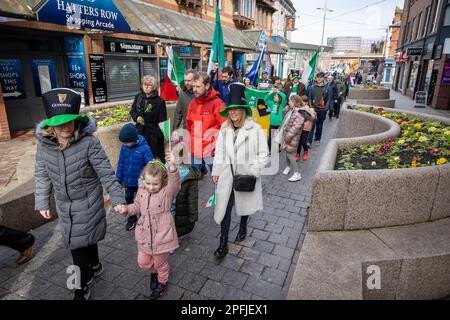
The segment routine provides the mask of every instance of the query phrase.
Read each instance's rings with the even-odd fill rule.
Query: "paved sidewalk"
[[[278,175],[263,177],[264,211],[254,215],[249,219],[248,238],[240,244],[229,243],[229,253],[221,262],[214,259],[213,252],[218,247],[220,228],[213,220],[213,212],[212,208],[200,209],[198,221],[192,233],[179,239],[181,246],[170,258],[170,275],[168,291],[164,299],[172,300],[187,299],[285,299],[306,232],[306,209],[310,203],[312,178],[316,170],[321,153],[329,138],[334,136],[338,120],[325,121],[322,145],[313,147],[310,152],[310,159],[306,162],[299,162],[303,179],[297,183],[288,182],[287,177],[281,174],[285,166],[285,156],[282,152],[280,170]],[[0,299],[72,299],[72,292],[66,288],[67,274],[66,269],[72,262],[69,251],[63,248],[57,220],[32,231],[37,240],[35,247],[35,257],[25,265],[19,267],[14,263],[18,253],[10,249],[0,246]],[[140,270],[137,264],[137,251],[133,232],[125,232],[125,219],[119,215],[107,212],[108,230],[106,239],[99,243],[100,258],[106,270],[92,285],[92,299],[147,299],[150,294],[148,274]],[[212,195],[214,188],[209,175],[200,184],[199,205],[205,202]],[[238,217],[234,214],[229,239],[233,241],[238,229]]]
[[[396,91],[391,89],[390,94],[390,98],[396,100],[395,104],[395,108],[405,110],[418,112],[423,113],[440,116],[449,118],[450,116],[450,110],[441,110],[432,108],[427,106],[424,108],[415,108],[413,99],[400,93]]]

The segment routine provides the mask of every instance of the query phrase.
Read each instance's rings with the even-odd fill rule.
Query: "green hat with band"
[[[225,117],[226,118],[230,109],[237,108],[244,108],[246,111],[247,116],[251,117],[253,114],[251,107],[246,103],[245,96],[245,85],[241,83],[233,83],[229,85],[230,93],[230,104],[224,109],[220,111],[221,116]]]
[[[89,117],[85,115],[79,114],[81,103],[81,95],[77,92],[71,89],[65,88],[56,88],[44,93],[42,97],[45,110],[48,119],[42,122],[39,126],[41,129],[50,126],[58,126],[75,120],[87,123],[89,121]]]

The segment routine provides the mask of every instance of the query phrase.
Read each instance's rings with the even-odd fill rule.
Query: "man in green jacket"
[[[334,117],[339,118],[340,109],[345,97],[346,89],[346,85],[342,78],[338,75],[335,80],[338,91],[338,97],[334,107]]]

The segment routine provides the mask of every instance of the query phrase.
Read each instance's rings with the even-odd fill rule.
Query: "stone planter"
[[[410,169],[364,170],[338,171],[334,170],[338,149],[378,143],[391,138],[395,138],[400,134],[400,129],[397,123],[377,115],[351,110],[343,108],[337,133],[337,139],[332,139],[328,144],[321,158],[317,172],[313,179],[312,196],[309,214],[309,231],[329,231],[365,229],[406,225],[436,220],[450,216],[450,168],[450,164]],[[411,112],[406,113],[450,124],[450,119]],[[395,110],[385,109],[394,113]]]
[[[450,164],[436,166],[406,169],[334,171],[338,149],[376,143],[399,136],[400,129],[397,123],[381,116],[349,109],[345,106],[342,111],[336,139],[330,140],[320,160],[313,182],[308,229],[286,298],[308,300],[348,299],[352,300],[365,299],[399,300],[406,299],[436,299],[449,298],[450,291]],[[403,111],[409,114],[450,124],[450,119]],[[376,291],[367,285],[373,281],[377,269],[382,283]]]
[[[395,108],[395,104],[396,100],[388,99],[373,100],[367,99],[358,99],[356,100],[357,104],[371,105],[379,107],[390,108]]]
[[[348,99],[357,100],[379,100],[390,99],[390,89],[383,88],[381,87],[378,89],[365,89],[362,87],[355,86],[350,89]]]

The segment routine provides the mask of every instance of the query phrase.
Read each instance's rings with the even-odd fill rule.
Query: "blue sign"
[[[233,68],[235,72],[236,79],[237,81],[241,81],[243,76],[245,72],[245,58],[244,53],[234,52],[233,53]]]
[[[87,79],[86,64],[84,54],[84,48],[83,37],[79,36],[68,36],[64,38],[64,45],[67,57],[68,68],[69,72],[69,79],[70,87],[75,88],[82,88],[84,91],[84,96],[87,105],[89,100],[88,95],[88,88]]]
[[[112,0],[47,0],[47,2],[41,7],[37,13],[37,20],[39,21],[65,25],[69,28],[103,30],[108,31],[128,33],[132,30]]]
[[[55,74],[55,64],[53,59],[31,59],[31,64],[34,83],[35,89],[36,97],[40,97],[44,93],[52,89],[57,87],[56,79]]]
[[[1,86],[3,94],[4,99],[7,100],[19,99],[26,98],[22,71],[20,59],[0,59],[0,76]]]

